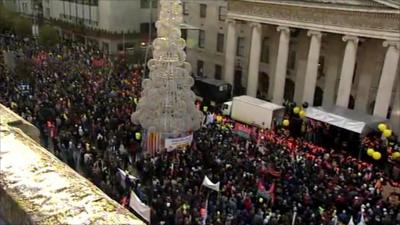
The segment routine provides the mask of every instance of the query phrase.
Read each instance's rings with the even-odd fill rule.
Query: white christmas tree
[[[149,79],[144,80],[142,84],[143,90],[141,98],[138,103],[137,110],[132,116],[133,123],[140,123],[142,127],[150,131],[174,136],[199,129],[200,128],[203,115],[195,106],[195,95],[190,89],[194,84],[194,79],[190,76],[191,70],[191,65],[186,61],[186,56],[184,49],[186,45],[185,40],[181,38],[181,33],[180,26],[183,20],[182,13],[182,5],[180,0],[160,0],[160,10],[159,19],[156,23],[157,33],[157,37],[153,42],[153,59],[149,60],[148,64],[149,72]]]

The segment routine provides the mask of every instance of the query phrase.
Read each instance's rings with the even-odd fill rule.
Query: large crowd
[[[130,118],[140,94],[142,67],[135,65],[130,66],[122,59],[105,54],[93,47],[67,42],[52,48],[44,48],[10,35],[3,35],[0,39],[0,51],[4,57],[10,52],[18,56],[17,61],[32,62],[32,69],[21,79],[1,61],[0,64],[0,102],[11,108],[40,129],[44,146],[65,162],[85,176],[110,196],[126,204],[126,198],[132,189],[152,210],[151,224],[178,225],[289,225],[352,224],[383,225],[400,225],[399,193],[384,194],[384,187],[391,182],[380,168],[352,157],[343,149],[332,150],[315,143],[314,136],[304,137],[293,135],[286,128],[258,131],[252,138],[245,138],[236,134],[229,124],[235,121],[208,121],[200,130],[195,132],[193,145],[183,150],[161,151],[152,157],[146,156],[135,133],[140,132],[141,127],[130,122]],[[220,182],[220,191],[212,190],[202,185],[205,175],[214,183]],[[127,179],[121,183],[119,170],[137,174],[138,180]]]
[[[17,64],[31,64],[31,70],[20,79],[17,73],[8,68],[2,63],[0,67],[0,102],[17,112],[40,129],[43,144],[62,160],[86,176],[108,194],[119,200],[122,194],[116,178],[117,168],[125,170],[132,170],[132,166],[141,151],[140,140],[136,140],[133,134],[141,128],[130,122],[130,116],[135,107],[135,102],[140,92],[141,78],[141,69],[138,65],[127,66],[122,59],[114,59],[96,49],[76,43],[67,43],[49,49],[36,46],[34,42],[22,40],[10,35],[4,35],[0,41],[2,48],[3,58],[12,55]]]
[[[377,224],[389,225],[400,224],[400,213],[398,203],[398,193],[383,197],[382,192],[387,179],[381,171],[370,164],[357,160],[344,152],[328,151],[309,142],[272,131],[264,132],[261,140],[246,140],[236,135],[229,129],[225,129],[217,124],[213,123],[197,132],[194,147],[187,151],[165,152],[148,161],[151,167],[144,177],[152,177],[153,200],[152,204],[156,210],[153,217],[157,224],[251,224],[258,225],[269,224],[347,224],[352,220],[356,224],[362,221],[366,224]],[[217,192],[203,187],[202,182],[206,175],[213,183],[220,182],[221,190]],[[207,223],[203,223],[204,214],[207,210]]]

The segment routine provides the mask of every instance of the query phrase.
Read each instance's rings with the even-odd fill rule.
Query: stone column
[[[297,38],[296,55],[295,77],[294,79],[295,83],[295,87],[293,99],[296,103],[301,104],[303,100],[303,94],[305,86],[305,79],[307,63],[308,52],[310,47],[310,39],[307,35],[307,30],[300,30]]]
[[[321,43],[321,38],[322,34],[318,31],[314,31],[310,30],[311,31],[308,31],[307,35],[311,37],[309,50],[306,67],[305,77],[305,81],[303,91],[302,101],[307,102],[311,105],[313,105],[314,99],[314,95],[316,86],[318,71],[319,60]]]
[[[392,108],[391,116],[390,120],[391,124],[391,128],[394,129],[392,130],[398,134],[399,134],[400,130],[400,86],[397,86],[394,101]],[[399,83],[400,82],[400,78],[397,78],[398,82],[396,83]],[[399,142],[400,140],[400,135],[398,138]]]
[[[262,47],[261,46],[261,24],[257,23],[251,23],[250,25],[252,29],[252,36],[250,54],[249,64],[249,68],[247,84],[247,95],[254,97],[256,97],[258,88],[259,67]]]
[[[277,29],[278,32],[280,32],[279,44],[276,65],[275,70],[274,85],[273,102],[277,104],[282,104],[283,102],[286,75],[288,59],[289,50],[290,32],[289,28],[287,27],[279,26]]]
[[[386,118],[392,95],[394,83],[396,76],[400,54],[400,42],[383,41],[383,46],[387,48],[385,59],[381,75],[377,94],[375,102],[374,110],[373,115],[382,117]]]
[[[276,27],[272,25],[268,25],[268,34],[270,34],[270,41],[271,45],[270,46],[269,57],[270,61],[269,64],[269,68],[270,68],[268,72],[269,73],[269,77],[268,98],[272,100],[274,91],[274,85],[275,75],[276,65],[278,52],[280,33],[276,31]]]
[[[225,70],[224,81],[232,85],[233,88],[234,82],[235,61],[237,43],[236,30],[236,24],[234,20],[228,19],[226,20],[228,24],[227,29],[227,33],[225,51]]]
[[[326,66],[326,73],[324,86],[323,101],[323,106],[329,107],[335,104],[336,90],[340,67],[341,50],[342,44],[339,39],[332,35],[328,35],[328,41],[327,54],[325,58]]]
[[[336,105],[341,106],[347,108],[348,106],[351,90],[352,85],[352,81],[354,73],[358,44],[359,40],[358,37],[352,36],[343,36],[342,40],[347,42],[346,44],[342,67],[341,74],[336,102]]]

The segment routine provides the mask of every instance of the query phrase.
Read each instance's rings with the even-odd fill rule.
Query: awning
[[[378,124],[383,122],[386,123],[387,121],[386,119],[370,115],[357,111],[337,106],[330,107],[310,107],[306,109],[306,117],[323,122],[345,129],[364,135],[376,128]]]

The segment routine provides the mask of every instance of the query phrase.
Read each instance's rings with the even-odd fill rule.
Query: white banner
[[[202,184],[202,185],[211,189],[215,191],[219,192],[220,188],[220,182],[214,183],[206,176],[205,176],[203,181]]]
[[[139,215],[145,220],[149,223],[150,223],[150,215],[151,215],[150,211],[150,207],[144,204],[133,191],[131,193],[129,206]]]
[[[192,134],[190,135],[185,137],[177,138],[169,138],[165,139],[165,148],[168,150],[166,151],[171,151],[175,149],[182,148],[187,147],[185,146],[190,146],[193,140],[193,136]]]
[[[121,185],[124,189],[128,188],[126,186],[126,177],[127,175],[132,183],[137,180],[139,179],[137,178],[136,177],[131,175],[119,168],[117,169],[118,171]]]

